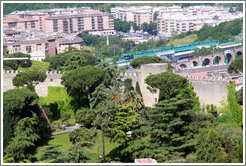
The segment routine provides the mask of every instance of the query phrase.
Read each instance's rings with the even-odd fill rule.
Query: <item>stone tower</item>
[[[140,86],[143,99],[144,103],[145,106],[149,107],[153,107],[154,104],[158,102],[159,98],[159,91],[158,89],[156,93],[151,93],[147,88],[148,85],[146,84],[144,80],[145,80],[147,76],[154,74],[157,74],[168,71],[167,70],[167,63],[153,63],[149,64],[145,64],[141,65],[141,71]]]

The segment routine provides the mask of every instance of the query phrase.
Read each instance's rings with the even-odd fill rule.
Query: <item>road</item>
[[[43,137],[47,137],[50,136],[64,133],[69,132],[70,132],[83,126],[78,125],[74,125],[72,126],[65,127],[65,129],[61,131],[57,132],[54,132],[50,134],[43,135]]]

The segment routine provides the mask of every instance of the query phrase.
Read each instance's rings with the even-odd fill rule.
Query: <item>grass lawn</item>
[[[69,140],[69,132],[67,133],[61,134],[49,137],[43,138],[42,138],[41,142],[41,146],[37,148],[37,153],[33,156],[38,158],[41,154],[40,150],[43,149],[43,146],[55,144],[61,144],[60,149],[65,150],[69,149],[72,145],[72,144]],[[93,149],[87,149],[89,153],[89,157],[91,158],[93,162],[99,162],[99,158],[98,160],[99,155],[102,155],[102,145],[101,132],[102,131],[98,130],[98,136],[96,140],[95,145],[91,148]],[[119,144],[111,142],[110,143],[110,139],[107,137],[105,137],[105,151],[106,155],[112,150],[115,148],[119,146]]]
[[[50,64],[49,62],[44,62],[31,60],[32,64],[32,66],[27,68],[25,68],[19,67],[18,70],[28,71],[32,70],[31,71],[33,70],[42,71],[48,71]]]
[[[177,39],[173,40],[173,39],[168,42],[167,46],[175,45],[173,46],[175,46],[183,44],[191,43],[195,41],[196,39],[197,41],[197,35],[195,34],[191,34],[193,35],[186,36],[185,38]]]

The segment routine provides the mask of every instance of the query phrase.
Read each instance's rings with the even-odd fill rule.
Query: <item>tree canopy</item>
[[[30,58],[31,56],[29,54],[25,54],[20,52],[16,52],[18,53],[8,54],[5,56],[3,57],[6,58],[21,58],[25,57],[29,58],[28,60],[4,60],[3,62],[3,66],[6,67],[11,67],[13,71],[14,70],[17,70],[19,66],[20,67],[24,67],[22,68],[29,67],[32,65],[32,64],[30,60]]]
[[[46,73],[38,71],[27,71],[19,73],[13,78],[12,82],[13,80],[13,85],[19,87],[21,87],[25,85],[31,90],[35,90],[35,86],[41,82],[45,81],[46,77],[47,77]]]
[[[66,87],[76,89],[81,89],[86,93],[90,104],[90,108],[92,108],[91,101],[91,94],[100,83],[109,81],[109,77],[106,71],[103,70],[97,67],[88,65],[88,66],[78,68],[69,72],[65,73],[62,77],[62,84]]]
[[[235,73],[242,72],[243,72],[243,56],[237,56],[235,60],[231,62],[227,70],[228,70],[228,72],[232,73],[234,70]]]
[[[131,61],[130,65],[134,68],[141,68],[139,67],[143,64],[156,63],[167,63],[165,60],[160,58],[161,57],[153,56],[143,56],[136,58]]]
[[[156,92],[156,88],[160,90],[166,95],[166,99],[169,99],[176,96],[178,94],[179,94],[181,89],[186,87],[188,83],[188,80],[185,78],[181,76],[175,74],[171,72],[165,72],[159,74],[149,75],[145,80],[145,81],[149,86],[146,88],[148,89],[152,92]]]

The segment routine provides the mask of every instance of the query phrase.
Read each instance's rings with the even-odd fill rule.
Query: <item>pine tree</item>
[[[152,143],[151,147],[155,150],[157,154],[160,154],[165,158],[161,160],[164,160],[176,159],[193,151],[194,147],[194,138],[193,129],[191,124],[192,120],[192,115],[194,112],[192,109],[194,105],[193,99],[182,99],[182,95],[178,95],[176,98],[172,98],[168,100],[164,100],[155,105],[155,107],[151,110],[149,115],[150,121],[149,125],[151,126],[151,143]]]
[[[53,145],[45,146],[44,149],[41,150],[41,152],[44,152],[40,155],[40,159],[38,160],[42,161],[46,161],[49,160],[56,159],[56,157],[62,154],[62,151],[58,148],[62,145],[54,144]]]
[[[16,162],[22,161],[25,159],[29,159],[31,158],[30,149],[34,147],[35,145],[35,141],[36,141],[40,138],[39,135],[37,135],[34,129],[34,127],[36,124],[36,119],[27,117],[20,120],[17,124],[15,129],[14,136],[10,142],[8,147],[6,149],[6,153],[8,154],[12,154]]]
[[[142,94],[140,88],[139,82],[136,82],[136,88],[135,88],[137,93],[142,97]]]

